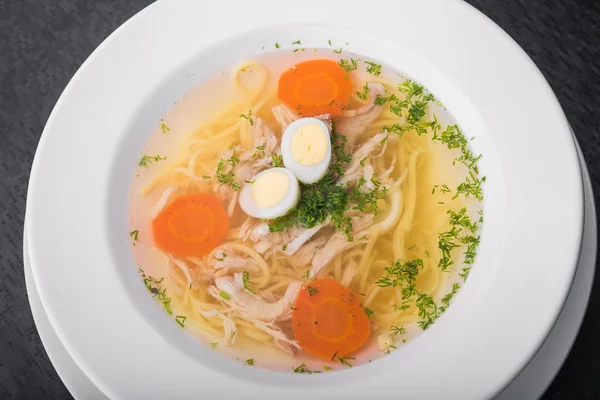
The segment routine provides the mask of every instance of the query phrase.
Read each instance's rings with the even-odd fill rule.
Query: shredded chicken
[[[310,277],[317,277],[332,260],[339,254],[362,243],[360,239],[349,242],[347,236],[342,231],[335,231],[323,247],[317,251],[312,261],[310,273]],[[352,219],[353,227],[353,236],[368,235],[366,231],[373,222],[374,214],[367,214],[363,216]]]
[[[247,319],[252,321],[256,320],[268,322],[277,321],[284,321],[291,318],[291,312],[290,305],[294,300],[299,292],[301,287],[301,282],[296,282],[290,283],[283,297],[279,300],[273,303],[269,303],[259,296],[250,293],[244,290],[243,286],[241,273],[237,273],[233,276],[228,276],[220,277],[215,279],[215,285],[219,292],[223,292],[227,293],[231,300],[225,299],[222,296],[218,299],[229,304]]]
[[[352,146],[358,138],[379,116],[383,110],[383,106],[374,104],[376,98],[385,94],[385,90],[382,84],[378,83],[368,83],[369,95],[369,104],[354,110],[347,110],[340,116],[335,119],[337,132],[341,133],[347,137],[349,145]]]
[[[272,107],[272,112],[276,120],[281,127],[282,132],[293,122],[301,118],[301,116],[297,114],[285,105],[283,104]],[[332,124],[331,118],[329,114],[323,114],[312,117],[322,121],[327,127],[331,132]]]
[[[278,327],[272,323],[266,323],[259,321],[253,321],[253,324],[259,329],[264,332],[273,337],[275,345],[279,348],[293,355],[297,350],[301,350],[301,348],[297,341],[291,339]]]
[[[344,267],[344,269],[340,282],[343,286],[348,287],[357,273],[358,271],[358,266],[357,262],[353,259],[352,258]]]
[[[288,255],[293,255],[309,240],[321,229],[326,226],[330,223],[330,218],[326,218],[322,223],[317,225],[312,228],[296,228],[289,236],[296,236],[289,244],[288,242],[285,252]]]
[[[260,271],[260,267],[254,259],[242,256],[236,253],[231,246],[226,244],[217,249],[214,253],[211,263],[212,267],[216,270],[234,271],[247,270],[251,272]]]
[[[377,150],[384,149],[388,142],[395,140],[395,136],[388,138],[388,140],[383,140],[387,135],[386,133],[382,132],[376,134],[358,148],[353,152],[352,159],[339,182],[351,186],[356,185],[362,176],[369,183],[374,173],[374,169],[371,163],[370,159]]]
[[[199,309],[198,312],[203,316],[207,318],[212,318],[217,317],[223,320],[224,336],[224,344],[226,345],[235,344],[236,338],[235,332],[237,328],[234,320],[222,313],[215,310],[207,311]]]
[[[296,267],[303,267],[309,265],[315,255],[316,250],[323,247],[327,241],[327,237],[321,237],[317,239],[312,240],[304,245],[294,254],[293,258],[293,262]]]

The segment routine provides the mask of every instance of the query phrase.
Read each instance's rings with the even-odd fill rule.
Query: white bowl
[[[46,313],[62,343],[93,383],[111,398],[222,398],[320,397],[344,398],[401,395],[407,398],[488,398],[499,392],[526,364],[548,333],[558,315],[572,281],[581,242],[583,210],[582,184],[576,151],[566,119],[551,89],[525,53],[500,29],[468,5],[458,1],[437,0],[388,2],[367,10],[362,0],[306,1],[301,4],[259,0],[250,3],[233,1],[212,2],[210,11],[202,1],[157,2],[124,24],[92,54],[65,89],[45,128],[33,165],[27,207],[33,275]],[[212,74],[244,58],[274,49],[275,41],[284,49],[300,38],[305,47],[326,47],[328,41],[392,66],[425,85],[446,105],[468,136],[474,136],[473,149],[485,155],[479,167],[486,177],[484,210],[486,218],[478,259],[466,284],[446,313],[427,331],[401,351],[365,366],[328,374],[304,376],[246,367],[212,352],[187,335],[152,303],[139,279],[129,247],[127,205],[130,172],[147,137],[163,115],[191,88]]]

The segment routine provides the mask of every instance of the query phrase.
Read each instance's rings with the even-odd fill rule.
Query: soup
[[[468,275],[476,255],[482,218],[482,182],[477,165],[481,156],[473,154],[462,131],[444,107],[422,85],[364,57],[330,49],[299,49],[262,55],[221,72],[186,95],[158,125],[135,168],[130,203],[132,249],[148,292],[179,325],[198,336],[209,347],[251,366],[301,373],[326,372],[368,362],[400,349],[433,324],[448,307]]]

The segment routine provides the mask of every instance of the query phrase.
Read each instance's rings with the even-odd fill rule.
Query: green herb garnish
[[[360,59],[356,59],[350,58],[350,60],[342,59],[338,60],[338,65],[343,68],[346,72],[350,72],[355,70],[359,67],[358,66],[357,62],[361,60]]]
[[[240,161],[235,156],[235,151],[231,158],[226,160],[221,159],[217,165],[217,169],[216,173],[217,181],[220,185],[228,185],[235,191],[241,190],[241,186],[239,182],[237,182],[234,172],[232,171],[225,172],[225,162],[232,166],[236,165],[236,163]]]
[[[283,167],[283,159],[282,155],[274,154],[272,155],[272,159],[274,167]]]
[[[186,316],[178,315],[175,318],[176,322],[182,327],[184,327],[185,321],[187,318]]]
[[[165,123],[161,121],[161,129],[163,134],[167,133],[166,132],[170,131],[170,128],[164,124]]]
[[[138,166],[141,167],[147,168],[148,164],[150,164],[157,161],[165,160],[167,159],[166,155],[165,157],[161,157],[160,155],[152,156],[143,155],[138,163]]]
[[[398,327],[394,325],[392,325],[390,329],[393,332],[390,334],[391,338],[395,338],[398,335],[404,335],[406,332],[405,328],[402,326]]]
[[[449,306],[452,299],[457,292],[461,287],[462,286],[458,283],[454,283],[452,287],[451,291],[444,296],[441,301],[442,302],[442,306],[440,308],[440,312],[444,312]]]
[[[365,83],[361,91],[359,93],[357,90],[356,94],[358,98],[364,101],[365,101],[368,99],[369,95],[369,88],[367,83]]]
[[[251,125],[254,125],[253,119],[251,118],[252,112],[252,110],[249,110],[247,114],[240,114],[240,117],[245,119],[249,121]]]
[[[224,291],[220,291],[219,295],[221,295],[219,296],[226,300],[231,300],[231,296],[226,292]]]
[[[244,271],[242,281],[243,281],[244,289],[251,293],[256,294],[256,291],[248,286],[248,284],[255,284],[250,279],[248,271]]]
[[[134,241],[138,241],[139,231],[140,230],[134,230],[129,233],[130,237],[132,237]]]
[[[375,76],[379,76],[380,75],[382,66],[373,62],[369,61],[364,61],[366,62],[364,63],[369,65],[366,69],[367,72]]]
[[[314,373],[318,373],[321,371],[312,371],[304,364],[306,363],[302,363],[300,366],[293,368],[294,373],[305,373],[310,374]]]
[[[352,366],[348,361],[349,360],[355,360],[355,358],[353,357],[339,357],[338,355],[337,360],[338,358],[339,362],[349,367],[353,367]]]

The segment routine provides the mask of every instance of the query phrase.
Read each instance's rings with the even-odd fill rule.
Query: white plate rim
[[[144,29],[143,25],[156,23],[159,16],[165,21],[173,16],[183,19],[182,9],[200,7],[190,2],[183,2],[169,5],[165,2],[160,2],[147,9],[121,28],[99,47],[75,76],[54,109],[42,136],[32,171],[28,202],[31,217],[28,227],[32,235],[32,265],[36,283],[49,317],[66,347],[94,382],[99,382],[99,387],[107,387],[109,382],[102,382],[108,368],[115,366],[109,360],[93,361],[87,355],[84,359],[83,352],[90,350],[88,346],[82,346],[82,342],[75,343],[73,335],[79,332],[68,313],[58,307],[58,303],[65,305],[64,293],[83,294],[79,286],[84,280],[76,279],[70,284],[64,282],[59,292],[58,287],[57,276],[42,266],[64,261],[66,247],[55,239],[53,235],[85,244],[85,239],[73,237],[71,229],[75,229],[74,221],[59,221],[56,214],[51,213],[56,210],[56,203],[50,207],[45,199],[49,199],[53,192],[54,186],[47,183],[53,172],[46,160],[56,161],[51,151],[53,143],[48,141],[50,136],[58,138],[57,133],[61,112],[73,91],[80,86],[86,70],[100,58],[103,52],[108,52],[110,47],[115,48],[119,40],[124,40],[125,31],[132,33],[134,29]],[[524,77],[534,80],[522,82],[532,86],[536,91],[526,94],[540,101],[541,105],[533,106],[532,111],[538,113],[543,110],[552,112],[545,121],[540,122],[540,128],[547,132],[556,132],[552,138],[557,142],[546,145],[550,153],[556,150],[561,157],[562,171],[554,171],[558,177],[566,177],[569,181],[565,183],[567,193],[560,193],[560,201],[553,199],[557,204],[567,204],[571,206],[560,215],[566,220],[561,222],[562,233],[572,238],[569,242],[562,243],[561,253],[548,262],[558,265],[557,269],[550,272],[546,278],[553,281],[549,285],[554,292],[554,296],[538,295],[547,302],[542,316],[534,317],[535,332],[519,334],[528,339],[519,341],[519,337],[509,336],[512,345],[520,343],[532,353],[538,348],[546,334],[541,333],[550,327],[557,316],[573,276],[576,251],[579,247],[582,222],[582,202],[581,177],[578,169],[576,154],[563,113],[550,89],[540,73],[514,42],[507,40],[507,36],[496,27],[468,6],[458,2],[446,2],[432,1],[419,3],[407,1],[402,3],[403,10],[416,12],[428,7],[442,7],[445,15],[451,15],[458,21],[466,22],[483,29],[480,34],[501,47],[493,50],[505,52],[511,56],[507,61],[507,67],[518,66]],[[488,355],[495,352],[497,357],[513,357],[507,364],[513,365],[508,369],[516,371],[499,370],[500,376],[486,380],[477,374],[477,380],[467,391],[460,385],[453,386],[452,382],[446,381],[444,386],[446,393],[454,391],[476,397],[480,394],[484,396],[497,392],[501,387],[528,359],[527,354],[516,354],[504,348],[504,354],[498,353],[498,349],[490,349]],[[147,339],[149,343],[161,343],[161,337],[150,332]],[[287,16],[291,20],[302,17],[302,21],[308,21],[312,17],[298,12],[295,16]],[[243,387],[239,380],[232,380],[222,375],[214,375],[222,382],[234,382]],[[190,361],[180,355],[173,355],[173,359],[185,366]],[[443,318],[437,324],[445,323],[446,329],[453,326]],[[457,368],[447,375],[454,375],[465,368]],[[112,388],[104,392],[120,397]],[[276,389],[258,386],[266,392]],[[144,325],[143,321],[135,321],[138,327]],[[475,362],[478,357],[475,353],[470,361]],[[528,167],[538,172],[533,164]],[[299,393],[308,394],[297,387]],[[160,357],[171,358],[166,353]],[[109,347],[101,347],[102,351],[106,351]],[[162,64],[158,69],[169,67]],[[265,5],[274,4],[264,0]],[[60,229],[49,229],[53,225]],[[86,301],[79,296],[78,301]],[[45,168],[41,170],[42,161]],[[568,268],[562,265],[573,265]],[[447,314],[451,315],[452,307]],[[102,338],[94,338],[96,342]],[[198,364],[190,364],[197,368]],[[465,32],[458,30],[460,34]]]

